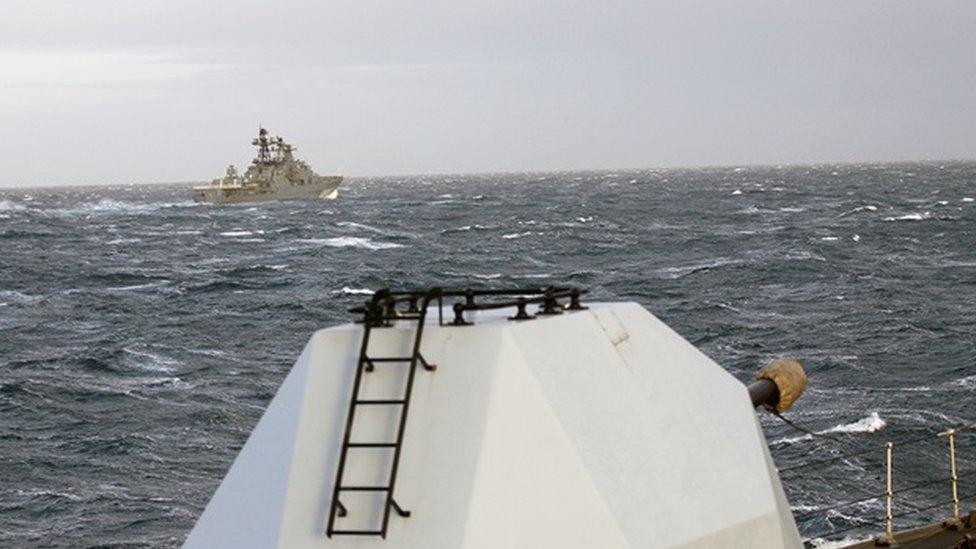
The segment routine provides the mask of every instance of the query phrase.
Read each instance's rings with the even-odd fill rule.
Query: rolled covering
[[[766,405],[778,413],[782,413],[789,409],[805,390],[807,383],[807,378],[802,366],[797,360],[790,358],[780,358],[764,366],[755,379],[772,381],[778,389],[779,398],[773,402]]]

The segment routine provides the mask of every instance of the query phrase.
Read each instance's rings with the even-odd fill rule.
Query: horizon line
[[[835,166],[845,166],[952,163],[969,163],[976,162],[976,158],[944,158],[938,159],[863,160],[851,161],[794,162],[712,165],[682,165],[666,166],[579,168],[575,169],[558,169],[548,168],[513,170],[493,170],[462,172],[435,172],[396,174],[389,173],[371,174],[342,175],[343,179],[442,177],[455,176],[479,176],[525,174],[584,173],[619,171],[624,172],[634,172],[658,170],[692,170],[784,168]],[[7,186],[0,183],[0,190],[87,187],[169,185],[186,185],[204,183],[210,179],[182,181],[154,181],[83,183],[44,183],[19,186]]]

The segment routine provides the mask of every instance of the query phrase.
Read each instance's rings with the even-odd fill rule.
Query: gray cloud
[[[316,170],[356,174],[804,162],[972,157],[976,146],[976,37],[976,5],[969,2],[561,2],[508,1],[395,3],[363,0],[346,2],[32,1],[6,0],[0,11],[0,136],[9,145],[0,154],[5,169],[0,185],[197,180],[217,175],[225,164],[249,159],[248,141],[258,121],[293,140]]]

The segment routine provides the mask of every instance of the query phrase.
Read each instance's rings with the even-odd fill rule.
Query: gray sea
[[[976,162],[543,173],[348,179],[338,200],[215,207],[192,204],[186,185],[74,187],[0,191],[0,547],[173,547],[183,540],[313,330],[350,319],[345,310],[379,287],[495,287],[555,284],[586,285],[592,300],[632,300],[641,303],[744,382],[774,356],[796,356],[806,365],[811,387],[787,417],[818,435],[798,431],[766,412],[760,416],[803,535],[818,546],[821,538],[852,540],[878,533],[883,515],[883,443],[895,441],[896,529],[947,516],[949,493],[946,441],[934,433],[949,426],[976,420]],[[976,445],[970,430],[959,436],[960,493],[976,506]],[[689,394],[689,411],[708,411]]]

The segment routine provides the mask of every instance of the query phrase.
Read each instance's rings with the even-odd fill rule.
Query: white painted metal
[[[412,517],[391,516],[387,538],[326,537],[325,528],[361,334],[360,326],[344,325],[315,333],[186,541],[185,548],[301,548],[344,547],[488,548],[801,547],[801,542],[744,386],[639,305],[623,303],[592,305],[590,310],[516,323],[499,314],[474,314],[475,326],[457,328],[427,323],[422,350],[428,360],[439,365],[436,372],[417,371],[395,496]],[[347,483],[385,484],[390,451],[351,448],[347,463]],[[395,435],[396,407],[362,407],[358,412],[354,441],[390,441]],[[344,494],[349,516],[338,521],[339,528],[378,529],[382,495]],[[364,376],[362,398],[397,398],[407,366],[386,362]],[[400,322],[395,328],[375,330],[369,347],[372,356],[409,356],[415,322]]]

